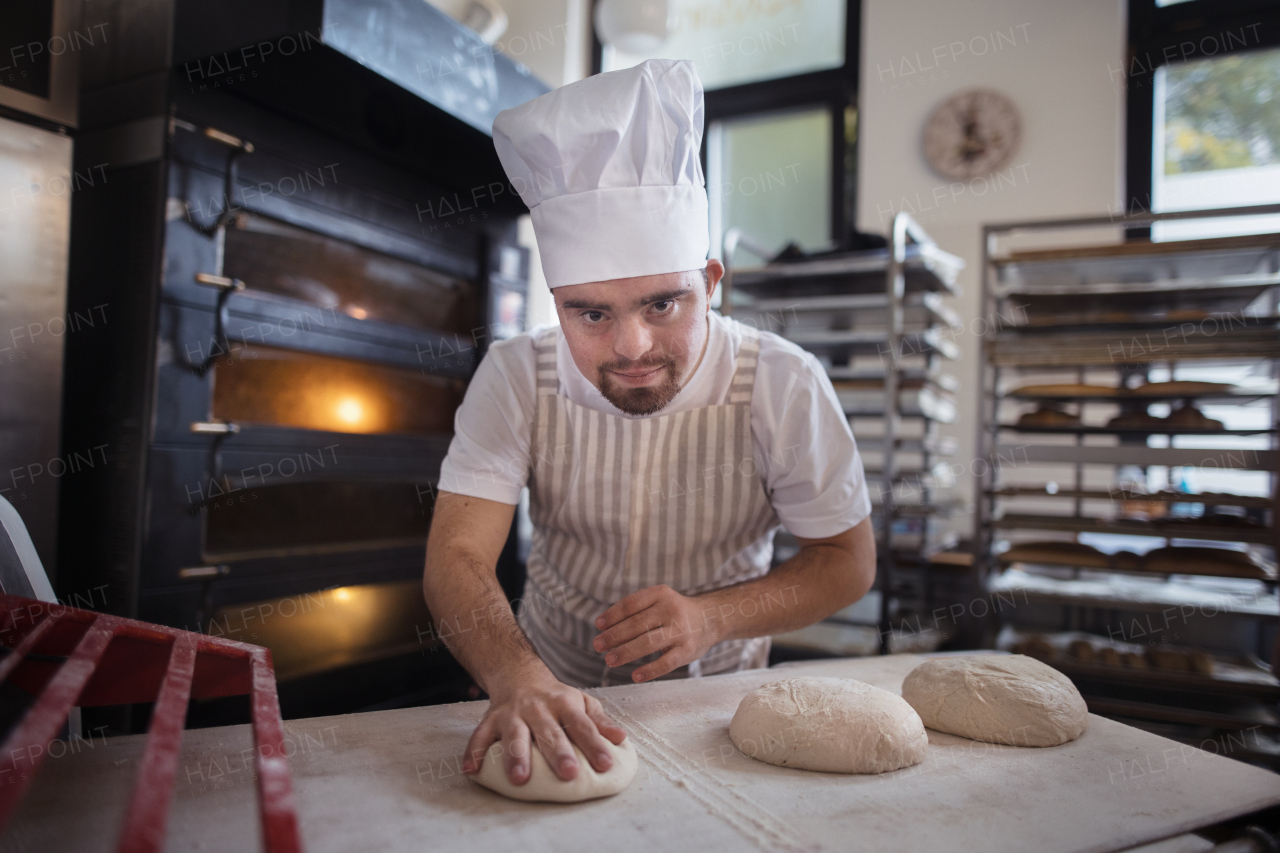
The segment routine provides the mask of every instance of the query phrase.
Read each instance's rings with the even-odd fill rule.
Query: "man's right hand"
[[[495,741],[502,740],[504,766],[508,779],[517,786],[528,781],[531,771],[531,737],[557,776],[566,781],[576,778],[579,768],[572,745],[576,745],[597,772],[606,772],[613,763],[605,739],[617,746],[625,739],[625,733],[606,716],[598,700],[557,680],[544,665],[539,672],[527,673],[492,691],[488,710],[469,740],[462,771],[470,775],[479,771],[487,750]]]

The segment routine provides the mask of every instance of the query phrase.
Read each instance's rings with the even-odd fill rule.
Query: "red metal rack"
[[[257,646],[0,593],[0,682],[7,681],[36,698],[0,748],[0,775],[16,770],[18,762],[26,762],[26,773],[14,772],[15,784],[0,787],[0,830],[7,824],[72,708],[155,702],[144,751],[117,849],[118,853],[158,853],[162,850],[189,699],[250,694],[263,848],[266,853],[301,853],[301,846],[270,651]]]

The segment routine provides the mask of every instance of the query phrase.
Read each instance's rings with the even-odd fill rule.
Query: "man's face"
[[[553,290],[559,319],[576,366],[615,407],[631,415],[649,415],[661,410],[671,401],[695,369],[702,354],[708,331],[706,320],[710,298],[724,270],[718,261],[710,260],[704,277],[700,270],[564,286]]]

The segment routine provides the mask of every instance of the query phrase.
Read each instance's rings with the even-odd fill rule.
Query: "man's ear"
[[[721,262],[714,258],[710,258],[707,263],[706,268],[707,292],[708,306],[725,271]]]

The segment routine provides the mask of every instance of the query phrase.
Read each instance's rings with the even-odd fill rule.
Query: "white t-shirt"
[[[786,528],[801,538],[822,538],[839,534],[870,516],[871,506],[862,464],[849,424],[825,371],[813,355],[774,334],[762,331],[751,411],[755,462],[772,505]],[[530,473],[531,429],[536,410],[535,341],[542,326],[510,339],[495,343],[479,365],[455,418],[455,434],[442,467],[440,490],[516,505]],[[706,354],[690,379],[668,405],[650,418],[696,408],[726,404],[743,334],[743,325],[711,311]],[[614,407],[578,369],[560,332],[556,348],[560,393],[579,405],[623,418],[637,418]]]

